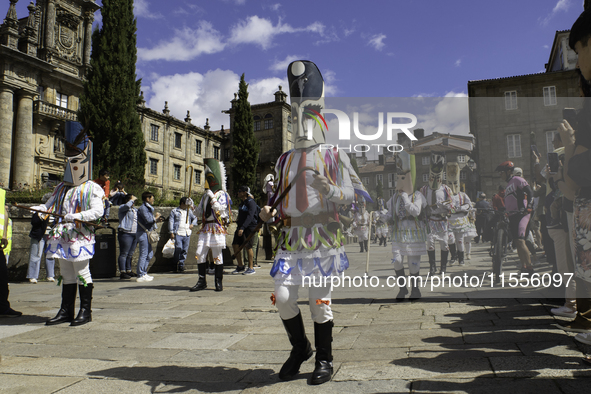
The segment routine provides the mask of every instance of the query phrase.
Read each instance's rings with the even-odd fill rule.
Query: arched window
[[[291,133],[292,127],[292,120],[291,116],[288,116],[287,121],[287,131],[290,131]]]
[[[254,121],[254,131],[257,131],[261,130],[261,117],[257,115],[256,115],[253,117]]]
[[[264,128],[265,130],[274,128],[273,127],[273,116],[270,114],[266,114],[264,118]]]

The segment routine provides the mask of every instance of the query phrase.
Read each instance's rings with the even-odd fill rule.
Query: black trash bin
[[[109,278],[117,276],[116,229],[111,227],[104,229],[98,229],[95,238],[95,253],[92,259],[90,259],[89,265],[92,277],[95,278]],[[110,231],[110,233],[106,233],[105,231]],[[104,233],[99,233],[100,230]]]

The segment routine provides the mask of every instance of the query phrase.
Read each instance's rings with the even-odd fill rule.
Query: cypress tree
[[[376,196],[379,198],[383,198],[383,186],[381,181],[378,181],[376,187]]]
[[[118,179],[137,184],[144,184],[145,167],[146,163],[145,144],[137,108],[140,98],[140,88],[141,80],[136,80],[136,61],[137,57],[136,38],[136,20],[133,13],[133,0],[103,0],[101,12],[102,16],[102,28],[94,30],[92,38],[92,50],[90,66],[84,86],[84,92],[80,98],[80,108],[78,112],[78,118],[86,127],[94,144],[94,160],[95,168],[108,168],[113,179]]]
[[[233,182],[236,187],[244,185],[254,188],[256,180],[256,170],[259,154],[259,145],[254,134],[254,123],[250,104],[248,100],[248,84],[245,83],[244,74],[242,74],[239,85],[238,99],[235,112],[234,121],[234,127],[232,131],[233,153],[234,160],[232,165],[233,173]]]

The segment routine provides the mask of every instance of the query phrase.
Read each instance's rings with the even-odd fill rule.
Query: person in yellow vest
[[[8,208],[5,204],[5,197],[6,193],[4,189],[0,188],[0,258],[0,318],[14,317],[18,317],[22,315],[22,312],[19,312],[12,309],[8,300],[9,291],[8,282],[8,273],[6,251],[10,252],[11,242],[9,242],[9,238],[11,238],[11,233],[9,236],[9,227]]]
[[[9,261],[9,257],[12,247],[12,235],[13,225],[12,221],[9,217],[8,219],[7,238],[8,244],[4,250],[6,261],[7,266]]]

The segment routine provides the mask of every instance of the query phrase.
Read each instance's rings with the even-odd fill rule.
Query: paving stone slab
[[[486,374],[493,374],[488,360],[480,358],[446,359],[418,359],[406,358],[404,359],[397,359],[390,362],[345,362],[333,378],[334,381],[356,381],[379,380],[402,379],[447,378],[474,378]]]
[[[248,336],[244,335],[244,338],[229,348],[231,350],[283,350],[290,349],[291,346],[285,334],[269,334],[263,335],[253,334]],[[359,334],[353,334],[349,335],[345,334],[334,335],[332,346],[333,349],[350,349],[358,338]]]
[[[224,349],[228,348],[247,337],[247,334],[201,333],[177,333],[168,336],[160,341],[154,342],[147,346],[147,348],[185,349]]]
[[[581,351],[577,346],[576,342],[573,337],[566,337],[562,340],[555,341],[551,343],[545,341],[539,342],[518,343],[517,345],[525,356],[545,355],[566,356],[574,356],[576,357],[581,355]]]
[[[168,360],[169,362],[192,363],[201,363],[213,365],[250,364],[257,364],[264,365],[277,364],[281,365],[288,359],[290,349],[279,351],[239,350],[233,350],[223,349],[221,350],[184,350],[177,353]],[[309,362],[314,362],[312,357]]]
[[[352,349],[364,349],[386,347],[400,347],[423,346],[430,344],[454,344],[458,345],[464,343],[461,332],[458,330],[433,329],[435,330],[401,331],[394,336],[389,330],[378,331],[373,330],[360,334]]]
[[[52,358],[50,362],[42,358],[18,357],[4,357],[0,366],[0,373],[5,374],[12,374],[35,375],[74,377],[82,377],[91,376],[95,371],[112,368],[125,368],[131,366],[134,362],[124,361],[110,361],[87,359],[76,359]]]
[[[476,345],[464,345],[424,346],[414,346],[409,348],[408,357],[413,358],[436,358],[440,359],[447,358],[484,358],[496,356],[521,356],[522,352],[516,344],[507,344],[501,343],[488,346]]]
[[[103,331],[103,333],[99,333],[100,330],[77,330],[77,328],[69,327],[71,330],[64,335],[52,337],[38,342],[50,345],[58,345],[67,346],[72,343],[83,344],[88,347],[128,347],[139,348],[143,347],[147,344],[162,340],[171,335],[170,333],[150,332],[141,332],[141,334],[128,331],[112,333],[109,331]],[[90,323],[85,327],[90,327]]]
[[[23,325],[21,326],[0,326],[0,339],[8,338],[13,336],[32,331],[42,328],[41,326],[31,326]]]
[[[464,341],[469,344],[486,343],[497,343],[501,342],[510,343],[524,343],[531,342],[548,341],[548,343],[553,343],[564,338],[564,331],[556,329],[548,330],[550,329],[538,330],[529,328],[497,329],[496,328],[490,331],[484,331],[476,327],[468,327],[463,329],[463,333]]]
[[[80,378],[43,376],[35,376],[12,374],[3,374],[0,380],[0,392],[7,393],[30,394],[47,394],[52,393],[75,384],[81,380]]]
[[[523,356],[521,357],[491,357],[490,362],[496,375],[500,377],[510,377],[515,378],[519,377],[552,378],[570,378],[576,376],[582,376],[591,377],[591,369],[580,362],[581,357],[565,356]]]
[[[479,377],[475,379],[421,379],[412,382],[412,392],[417,394],[422,393],[429,393],[482,394],[514,393],[525,394],[567,394],[558,388],[554,381],[545,379],[526,379],[528,380],[505,378],[497,378],[491,377]]]

